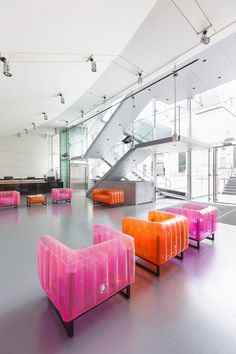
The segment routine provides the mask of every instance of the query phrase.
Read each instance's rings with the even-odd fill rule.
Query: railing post
[[[176,67],[175,65],[173,73],[174,83],[174,129],[173,140],[176,141],[177,139],[177,79],[178,73],[176,71]]]
[[[188,199],[190,200],[192,197],[192,153],[191,151],[187,151],[187,191]],[[187,107],[189,119],[188,136],[190,138],[191,138],[192,132],[191,125],[192,127],[192,103],[191,98],[188,98],[187,101]]]
[[[134,146],[134,128],[135,112],[135,98],[136,97],[132,96],[132,131],[131,129],[132,139],[131,148],[135,147]]]

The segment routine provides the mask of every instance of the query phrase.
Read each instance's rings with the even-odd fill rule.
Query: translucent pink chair
[[[13,206],[17,209],[20,204],[20,193],[17,191],[4,191],[0,192],[0,206]]]
[[[95,225],[93,231],[94,244],[92,246],[77,250],[73,250],[67,247],[51,236],[44,236],[39,239],[38,244],[38,271],[40,282],[50,301],[57,311],[70,337],[74,336],[74,320],[82,314],[119,292],[129,299],[130,295],[130,284],[134,282],[135,276],[135,264],[134,243],[133,238],[128,236],[105,225]]]
[[[186,203],[179,207],[171,207],[167,208],[167,211],[173,213],[180,215],[183,215],[187,217],[189,221],[189,239],[193,240],[197,242],[196,248],[200,249],[200,242],[204,239],[209,239],[214,240],[214,235],[217,229],[218,221],[218,213],[216,208],[211,206],[194,204],[190,203]]]
[[[71,202],[72,196],[72,189],[70,188],[53,188],[51,191],[51,198],[53,203],[57,203],[59,201],[64,201]]]

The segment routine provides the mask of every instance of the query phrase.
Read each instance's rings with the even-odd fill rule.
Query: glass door
[[[214,157],[213,162],[213,196],[215,202],[225,203],[236,204],[236,145],[230,145],[228,146],[223,146],[217,147],[213,149]]]

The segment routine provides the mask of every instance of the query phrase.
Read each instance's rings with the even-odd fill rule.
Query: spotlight
[[[16,135],[20,138],[21,138],[21,134],[20,132]]]
[[[65,99],[63,95],[61,94],[63,93],[60,93],[56,96],[60,97],[60,100],[61,104],[65,104]]]
[[[84,116],[84,111],[82,109],[81,114],[81,118],[85,117]]]
[[[10,68],[9,61],[4,57],[0,57],[0,59],[3,63],[3,74],[8,77],[10,77],[13,75],[10,72]]]
[[[106,104],[106,101],[107,97],[105,96],[103,96],[103,104]]]
[[[65,121],[66,125],[66,127],[69,127],[69,122],[67,121]]]
[[[24,130],[27,135],[29,133],[28,129],[24,129]]]
[[[59,133],[58,132],[57,128],[54,129],[55,134]]]
[[[207,36],[207,30],[203,30],[202,32],[202,36],[200,41],[201,41],[202,44],[207,45],[208,45],[210,41],[210,37]]]
[[[140,85],[142,85],[143,81],[142,72],[140,72],[137,74],[138,78],[137,83]]]
[[[36,124],[34,123],[32,123],[33,127],[33,129],[36,129]]]
[[[93,55],[92,55],[88,58],[87,62],[90,61],[91,63],[91,70],[92,72],[96,72],[97,70],[96,62],[93,57]]]
[[[44,112],[42,112],[43,116],[44,116],[44,120],[48,120],[48,117],[46,113]]]

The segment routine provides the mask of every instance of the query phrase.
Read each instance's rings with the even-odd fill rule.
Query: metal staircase
[[[236,176],[230,176],[226,184],[222,193],[222,194],[229,195],[236,195]]]

